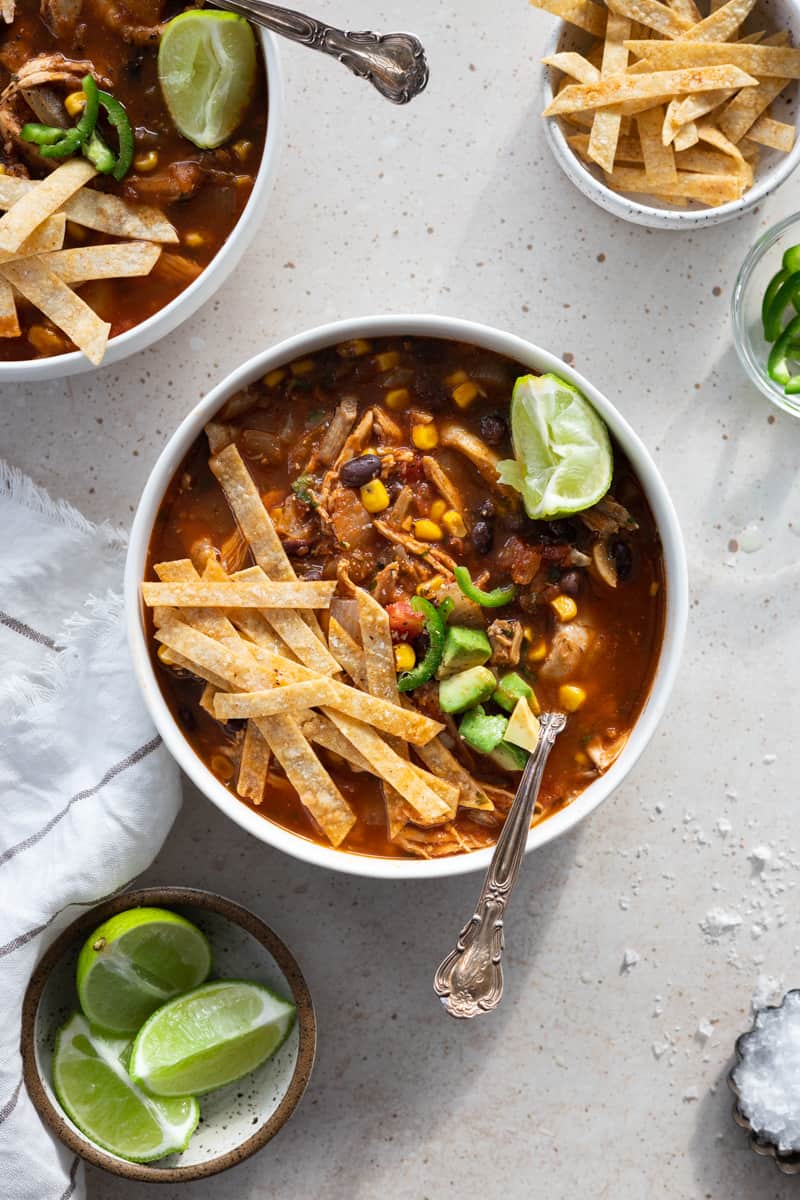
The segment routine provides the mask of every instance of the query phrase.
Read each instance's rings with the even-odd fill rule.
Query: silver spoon
[[[474,914],[461,932],[456,945],[439,966],[434,977],[434,989],[451,1017],[470,1018],[492,1010],[499,1005],[503,991],[502,955],[504,947],[504,912],[519,872],[535,804],[546,763],[557,736],[565,728],[566,716],[559,713],[546,713],[539,716],[540,736],[535,751],[529,756],[515,797],[499,836]]]
[[[402,33],[378,34],[371,32],[349,32],[327,25],[309,16],[259,0],[214,0],[217,7],[244,15],[255,23],[291,40],[335,57],[357,77],[366,79],[385,97],[395,104],[405,104],[425,89],[429,74],[423,45],[414,35]]]

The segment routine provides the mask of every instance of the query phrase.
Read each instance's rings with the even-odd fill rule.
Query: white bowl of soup
[[[283,124],[283,87],[276,40],[266,30],[256,30],[257,59],[255,92],[233,135],[215,149],[201,150],[178,132],[166,106],[157,77],[158,36],[148,40],[118,27],[111,9],[108,21],[72,26],[69,17],[80,8],[68,5],[55,43],[40,14],[38,0],[17,0],[15,23],[3,28],[3,87],[20,70],[45,56],[48,69],[36,75],[39,84],[15,97],[9,117],[16,131],[22,121],[41,121],[56,98],[63,106],[88,71],[124,105],[135,133],[135,158],[128,174],[118,182],[100,174],[79,190],[79,198],[98,189],[111,194],[127,211],[108,214],[97,224],[81,225],[69,200],[65,205],[66,233],[57,247],[76,251],[122,240],[146,245],[149,229],[161,253],[146,275],[66,278],[67,284],[110,329],[106,343],[94,357],[74,348],[74,340],[23,294],[15,296],[19,334],[0,338],[0,381],[56,379],[116,363],[146,348],[173,331],[214,294],[236,266],[262,221],[277,167]],[[0,207],[7,209],[26,182],[14,176],[18,171],[37,181],[49,176],[37,155],[16,132],[0,158],[4,168],[0,178]],[[55,51],[79,62],[65,70],[49,60]],[[34,96],[35,112],[20,95]]]
[[[494,619],[482,611],[492,649],[485,671],[527,679],[541,710],[558,707],[564,685],[584,693],[548,763],[526,848],[537,848],[575,826],[619,786],[648,744],[667,703],[678,669],[687,615],[687,573],[681,532],[668,492],[647,450],[615,407],[583,377],[549,353],[510,333],[449,317],[400,315],[353,319],[310,330],[259,354],[227,377],[189,414],[166,445],[143,492],[131,533],[125,583],[128,632],[136,675],[154,722],[179,764],[207,797],[250,834],[307,862],[354,874],[390,879],[447,875],[485,868],[520,775],[462,744],[458,715],[442,714],[435,678],[403,694],[408,716],[393,704],[386,654],[394,654],[398,671],[424,663],[428,644],[414,596],[461,601],[451,571],[464,564],[482,589],[509,584],[515,597]],[[552,372],[580,390],[608,427],[615,456],[611,493],[588,513],[565,521],[531,522],[509,488],[498,488],[490,464],[510,452],[508,405],[516,377]],[[288,647],[275,658],[274,609],[215,611],[224,624],[209,625],[209,608],[187,632],[184,611],[144,607],[194,597],[206,578],[228,588],[236,578],[237,602],[260,602],[328,604],[312,617],[281,613],[277,626]],[[301,703],[266,698],[271,717],[241,719],[241,704],[211,667],[244,671],[233,690],[256,694],[277,664]],[[413,765],[399,773],[395,757],[380,775],[387,735],[390,748]],[[461,604],[447,619],[475,626],[475,606]],[[554,616],[565,597],[572,601],[566,623]],[[597,574],[594,546],[601,544],[605,571]],[[451,806],[443,818],[431,791]],[[342,825],[330,814],[344,800]],[[312,625],[323,640],[308,641]]]

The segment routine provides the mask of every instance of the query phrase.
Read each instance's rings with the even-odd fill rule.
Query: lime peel
[[[540,376],[528,375],[516,379],[511,403],[511,427],[515,458],[498,463],[499,481],[522,494],[526,512],[531,519],[550,519],[568,516],[587,509],[597,503],[610,488],[613,475],[613,454],[609,434],[605,424],[579,390],[553,373]]]

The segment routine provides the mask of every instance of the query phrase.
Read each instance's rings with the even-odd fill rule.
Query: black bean
[[[178,716],[182,725],[187,731],[192,732],[196,730],[197,726],[196,718],[191,709],[183,705],[178,708]]]
[[[354,488],[361,487],[375,478],[380,474],[381,462],[379,456],[372,454],[365,454],[350,460],[343,465],[340,471],[340,480],[344,486]]]
[[[477,554],[482,556],[487,554],[491,551],[493,543],[493,531],[490,524],[484,520],[480,520],[474,524],[471,532],[471,536],[474,547]]]
[[[577,570],[573,569],[561,573],[559,583],[562,592],[573,597],[577,597],[580,593],[582,581],[581,573]]]
[[[497,511],[494,503],[491,499],[487,498],[480,503],[477,510],[479,517],[486,519],[493,517]]]
[[[387,493],[393,503],[396,500],[403,489],[403,484],[399,479],[395,478],[386,481]]]
[[[508,513],[503,519],[503,527],[505,531],[513,533],[519,533],[526,529],[528,521],[524,513],[518,510]]]
[[[619,580],[623,582],[628,579],[631,573],[633,564],[632,552],[628,543],[617,538],[611,545],[611,555],[615,564]]]
[[[503,442],[507,435],[507,422],[501,414],[496,412],[487,412],[480,417],[479,428],[482,439],[489,445],[498,445]]]

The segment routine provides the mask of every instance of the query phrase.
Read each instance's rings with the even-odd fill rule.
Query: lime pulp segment
[[[75,1013],[57,1034],[53,1062],[54,1089],[59,1102],[74,1124],[95,1144],[118,1156],[134,1162],[148,1162],[185,1149],[199,1121],[199,1106],[192,1096],[163,1099],[149,1095],[130,1078],[121,1060],[121,1054],[129,1044],[127,1040],[108,1038],[93,1029],[82,1015]]]

